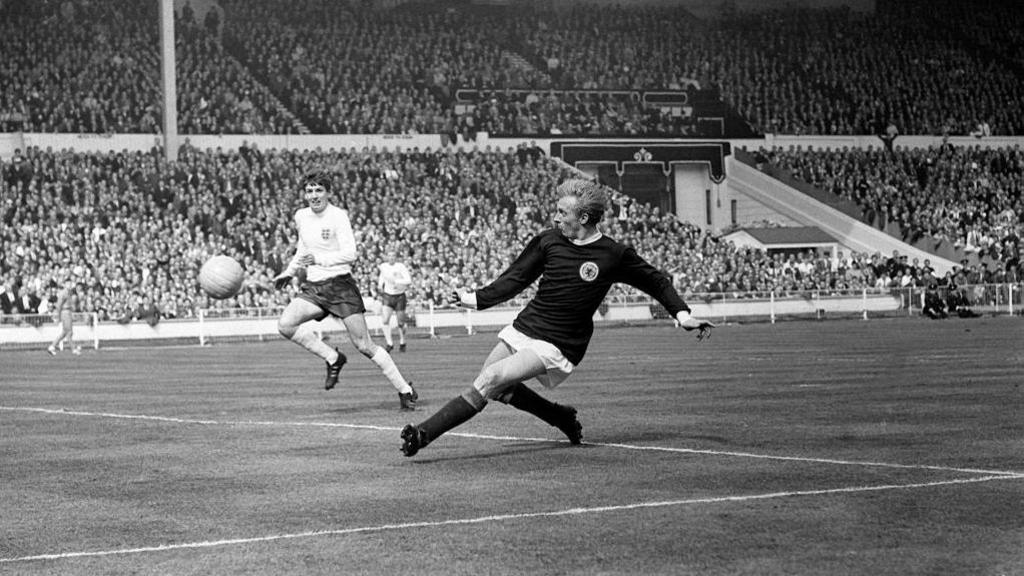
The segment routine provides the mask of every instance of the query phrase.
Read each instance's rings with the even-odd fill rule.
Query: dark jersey
[[[504,302],[522,291],[540,277],[537,293],[515,319],[513,326],[528,336],[554,344],[574,366],[583,359],[593,332],[593,316],[612,285],[619,282],[634,286],[656,299],[674,316],[677,312],[689,309],[672,285],[670,278],[641,258],[634,249],[604,236],[586,245],[576,245],[559,231],[552,229],[541,233],[532,239],[511,266],[490,284],[476,291],[477,307],[482,310]]]

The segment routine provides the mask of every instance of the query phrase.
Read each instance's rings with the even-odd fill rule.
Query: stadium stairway
[[[870,253],[879,252],[887,256],[896,250],[910,258],[929,259],[938,275],[943,275],[957,263],[904,242],[851,216],[837,208],[815,199],[801,191],[774,178],[739,160],[734,156],[728,156],[726,160],[727,185],[733,191],[744,196],[805,226],[814,226],[831,235],[842,245],[851,250]]]
[[[307,135],[312,133],[307,126],[290,110],[282,104],[278,98],[266,87],[267,92],[273,100],[275,108],[279,114],[289,119],[290,122],[297,134]]]
[[[535,71],[536,67],[529,62],[528,60],[518,53],[508,50],[504,50],[502,55],[506,57],[513,68],[526,71]]]

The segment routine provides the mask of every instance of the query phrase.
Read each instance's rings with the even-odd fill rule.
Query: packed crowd
[[[180,130],[187,133],[289,133],[301,124],[315,133],[470,133],[484,129],[510,135],[562,134],[685,135],[693,130],[685,118],[611,94],[587,95],[587,91],[684,90],[697,86],[715,88],[757,130],[780,134],[873,134],[892,126],[901,134],[970,134],[1019,135],[1024,133],[1024,106],[1019,29],[1004,24],[1024,21],[1020,5],[990,0],[999,9],[975,10],[955,1],[882,3],[869,16],[847,10],[787,10],[765,13],[727,15],[719,20],[698,21],[684,11],[663,7],[477,7],[404,3],[390,9],[308,0],[224,0],[222,23],[192,22],[179,11],[178,57]],[[55,12],[51,3],[9,0],[0,5],[0,47],[5,55],[0,101],[0,130],[92,132],[156,132],[160,127],[157,4],[124,0],[65,0]],[[534,101],[500,97],[476,110],[457,114],[453,95],[460,88],[538,91]]]
[[[156,4],[125,2],[63,3],[55,13],[52,3],[13,2],[0,5],[0,51],[4,56],[0,64],[0,131],[75,132],[105,133],[120,132],[156,133],[160,121],[158,76],[159,64],[156,48],[157,28],[146,29],[144,13]]]
[[[928,0],[915,0],[918,9],[925,11],[929,20],[939,23],[955,23],[958,32],[981,49],[999,58],[1004,59],[1019,70],[1024,66],[1024,11],[1021,11],[1019,5],[1011,0],[983,0],[967,3],[953,1],[935,2]]]
[[[242,64],[269,87],[315,133],[453,133],[456,127],[449,86],[453,83],[475,81],[495,84],[513,82],[516,70],[493,42],[488,42],[485,26],[469,26],[461,14],[401,9],[392,11],[352,10],[344,4],[268,0],[263,2],[225,1],[227,43]]]
[[[180,68],[178,75],[179,131],[188,134],[287,134],[298,132],[298,124],[294,116],[284,108],[265,85],[259,82],[235,59],[226,55],[213,23],[200,22],[186,3],[176,19],[176,47]]]
[[[495,134],[514,134],[556,136],[566,134],[586,136],[637,136],[666,137],[695,135],[697,128],[692,116],[643,105],[633,92],[559,92],[549,91],[529,91],[524,94],[495,93],[477,103],[470,114],[463,117],[463,123],[475,130]]]
[[[998,266],[1014,268],[1018,265],[1024,228],[1024,152],[1019,146],[1009,148],[958,147],[945,146],[923,149],[896,149],[890,152],[882,148],[862,149],[806,149],[796,146],[788,148],[777,147],[764,153],[770,162],[793,173],[795,177],[859,204],[870,219],[898,223],[907,241],[912,243],[927,236],[948,242]]]
[[[1024,133],[1024,99],[1018,72],[1003,59],[986,55],[958,32],[963,21],[931,21],[932,4],[882,3],[874,15],[862,15],[843,10],[783,12],[737,17],[715,32],[708,47],[718,56],[712,58],[710,72],[739,113],[764,131],[779,134],[879,134],[891,123],[901,134],[971,134],[981,122],[987,123],[992,134],[1017,135]]]
[[[454,287],[480,286],[496,277],[516,255],[530,236],[550,224],[554,186],[568,174],[544,156],[496,150],[335,150],[302,152],[253,148],[201,150],[185,145],[177,162],[166,162],[159,153],[83,153],[31,149],[0,165],[0,240],[6,248],[0,256],[0,278],[18,292],[36,296],[36,311],[45,313],[66,279],[80,284],[83,312],[96,312],[104,320],[126,319],[155,308],[164,317],[192,317],[202,308],[278,307],[294,294],[273,289],[271,280],[286,264],[294,248],[292,214],[303,203],[296,185],[306,171],[326,167],[335,174],[335,202],[349,210],[362,249],[353,272],[366,296],[376,296],[376,270],[389,248],[395,247],[416,277],[409,297],[422,305],[441,305]],[[930,276],[929,262],[888,261],[880,255],[772,254],[736,246],[647,205],[631,203],[620,196],[603,227],[609,235],[632,244],[655,265],[671,273],[680,291],[689,298],[746,297],[819,291],[828,293],[869,287],[922,286],[931,282],[1004,281],[1018,271],[963,269],[945,279]],[[210,256],[223,253],[241,261],[248,277],[242,292],[230,300],[212,301],[196,285],[197,268]],[[612,296],[630,296],[630,290],[619,286]]]
[[[162,130],[157,4],[127,0],[105,0],[94,2],[63,2],[55,12],[53,3],[12,1],[0,4],[0,51],[5,55],[0,65],[0,132],[156,133]],[[213,30],[183,10],[176,18],[176,34],[179,130],[184,133],[290,133],[296,131],[295,117],[277,102],[273,95],[234,59],[226,56]]]

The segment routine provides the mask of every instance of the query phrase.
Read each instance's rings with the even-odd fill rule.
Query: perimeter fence
[[[986,316],[1022,316],[1024,283],[971,285],[931,290],[919,287],[877,288],[850,290],[811,290],[685,294],[685,299],[695,315],[721,323],[846,320],[922,317],[927,306],[940,306],[948,318],[968,318]],[[167,344],[207,345],[232,341],[263,341],[282,338],[277,331],[277,322],[284,307],[267,308],[221,308],[200,310],[191,318],[151,318],[144,320],[102,321],[98,314],[81,312],[74,315],[76,345],[97,349],[112,346]],[[425,337],[441,338],[497,330],[510,322],[526,303],[526,299],[518,299],[485,311],[473,311],[435,305],[430,302],[410,302],[407,335],[412,338]],[[44,348],[59,334],[60,326],[52,314],[0,315],[0,349]],[[617,295],[608,297],[593,317],[596,327],[673,321],[662,306],[645,295]],[[383,333],[379,302],[367,299],[367,325],[378,342]],[[333,317],[312,324],[315,330],[327,339],[343,336],[344,325]]]

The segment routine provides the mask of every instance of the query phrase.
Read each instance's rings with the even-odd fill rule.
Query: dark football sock
[[[565,424],[567,419],[572,415],[569,408],[553,402],[544,398],[522,383],[518,383],[498,399],[513,407],[531,414],[552,426],[559,427]]]
[[[431,416],[417,426],[426,433],[426,441],[431,442],[441,435],[467,421],[484,409],[487,402],[475,389],[472,389],[449,401]]]

